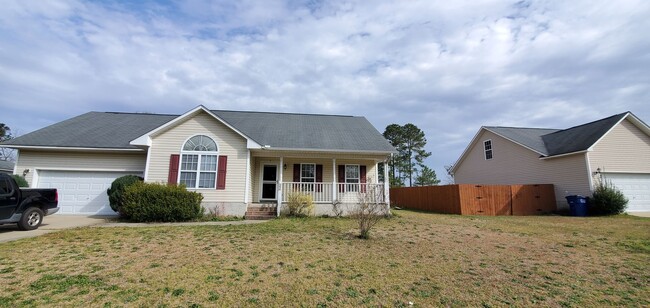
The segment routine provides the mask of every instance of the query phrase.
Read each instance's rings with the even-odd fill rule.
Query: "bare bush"
[[[359,192],[358,205],[355,210],[351,212],[351,217],[357,221],[359,229],[359,238],[365,239],[369,239],[371,229],[381,220],[385,218],[389,214],[386,203],[384,201],[382,189],[381,187],[373,187],[369,186],[366,192]]]

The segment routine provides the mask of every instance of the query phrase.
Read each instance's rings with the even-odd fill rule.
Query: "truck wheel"
[[[43,211],[38,208],[31,207],[24,211],[18,223],[19,230],[32,230],[36,229],[41,225],[44,215]]]

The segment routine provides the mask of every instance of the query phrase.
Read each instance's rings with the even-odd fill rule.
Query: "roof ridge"
[[[177,114],[166,114],[160,113],[140,112],[127,112],[107,111],[90,111],[92,112],[110,114],[124,114],[143,115],[149,115],[168,116],[180,116]]]
[[[554,128],[550,128],[532,127],[523,127],[505,126],[484,126],[482,127],[489,128],[505,128],[524,129],[534,129],[553,130],[562,130],[560,129]]]
[[[622,113],[613,115],[608,117],[603,118],[589,122],[563,129],[546,135],[549,135],[559,133],[570,130],[576,128],[584,126],[603,121],[611,119],[616,117],[620,117],[629,113],[631,113],[629,111]]]
[[[265,111],[261,111],[239,110],[228,110],[210,109],[210,111],[215,112],[226,112],[249,113],[256,113],[271,114],[294,115],[317,116],[339,117],[354,118],[365,118],[362,116],[345,115],[329,114],[319,114],[299,113],[281,112]]]

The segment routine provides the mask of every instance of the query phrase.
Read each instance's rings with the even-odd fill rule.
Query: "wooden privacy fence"
[[[391,204],[400,207],[440,213],[467,215],[487,215],[491,216],[510,215],[532,215],[548,213],[556,210],[555,192],[552,184],[518,185],[489,185],[457,184],[455,185],[391,188],[390,195]]]

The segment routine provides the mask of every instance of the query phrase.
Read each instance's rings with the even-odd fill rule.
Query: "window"
[[[345,165],[345,176],[346,190],[349,191],[358,191],[360,180],[360,169],[359,165]]]
[[[201,135],[197,135],[189,139],[184,145],[181,153],[180,176],[179,183],[184,184],[189,188],[216,188],[217,165],[218,149],[216,143],[209,137]]]
[[[8,194],[12,192],[12,188],[8,179],[1,179],[0,182],[0,195],[4,195]]]
[[[378,163],[377,167],[378,173],[377,180],[378,178],[378,183],[384,183],[385,181],[385,165],[382,161],[382,163]]]
[[[485,159],[488,160],[492,159],[493,158],[493,154],[491,140],[485,140],[484,143]]]
[[[309,182],[311,183],[315,182],[316,174],[315,176],[316,170],[315,164],[301,164],[300,182]]]

